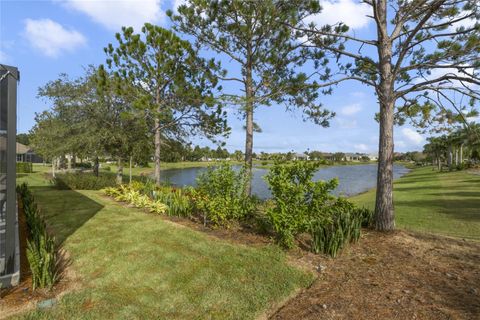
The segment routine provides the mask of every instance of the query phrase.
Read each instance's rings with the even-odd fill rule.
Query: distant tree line
[[[475,123],[471,123],[463,128],[458,128],[447,134],[437,136],[429,137],[428,142],[424,147],[424,152],[428,157],[427,159],[436,166],[440,172],[445,166],[450,170],[461,169],[479,163],[480,159],[480,124]]]

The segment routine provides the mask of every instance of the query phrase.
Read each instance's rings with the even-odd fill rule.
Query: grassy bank
[[[133,208],[124,207],[94,191],[55,190],[41,181],[42,172],[19,178],[29,183],[51,228],[70,255],[73,269],[78,273],[82,281],[80,290],[64,296],[56,307],[48,310],[31,312],[24,317],[32,319],[71,319],[75,318],[102,319],[197,319],[201,318],[216,319],[253,319],[300,287],[306,287],[312,280],[312,276],[287,264],[285,253],[275,246],[251,247],[233,244],[175,224]]]
[[[415,169],[394,183],[394,201],[397,226],[401,228],[444,235],[480,240],[480,176],[463,171],[453,172],[441,172],[433,171],[431,167],[424,167]],[[374,209],[375,189],[368,192],[351,198],[354,202]]]

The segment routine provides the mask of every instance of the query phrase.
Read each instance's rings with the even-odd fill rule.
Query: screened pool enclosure
[[[19,73],[17,68],[0,64],[0,286],[5,287],[18,284],[19,278],[19,247],[16,190],[16,112],[17,82],[19,79]]]

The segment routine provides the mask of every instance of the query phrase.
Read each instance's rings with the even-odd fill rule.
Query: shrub
[[[59,189],[84,190],[98,190],[103,189],[109,187],[113,187],[117,185],[116,180],[116,174],[108,172],[102,172],[98,177],[91,173],[87,173],[77,172],[74,173],[57,174],[55,178],[52,179],[53,184]],[[144,180],[147,178],[138,177],[134,177],[134,180],[139,181]],[[124,179],[128,179],[128,177],[124,175]]]
[[[30,162],[17,162],[16,165],[16,173],[32,173],[33,171],[33,164]]]
[[[325,210],[335,198],[329,194],[338,184],[336,179],[328,181],[313,181],[313,176],[321,164],[315,162],[298,161],[291,164],[276,162],[265,178],[272,193],[273,206],[268,207],[266,211],[267,216],[277,236],[277,241],[283,246],[287,248],[293,247],[295,236],[300,233],[306,231],[307,227],[312,219],[321,219],[325,214]]]
[[[197,187],[192,193],[194,200],[195,207],[203,216],[205,225],[209,220],[214,226],[226,225],[233,220],[241,220],[251,215],[256,209],[258,201],[255,197],[244,196],[244,190],[246,183],[245,169],[235,170],[229,163],[222,163],[218,168],[209,167],[207,171],[200,175],[197,179]]]
[[[55,239],[47,231],[45,222],[41,216],[32,194],[25,183],[17,187],[17,192],[20,196],[26,219],[28,229],[27,250],[26,254],[32,274],[32,286],[34,290],[37,288],[50,288],[55,284],[58,279],[58,259],[57,248],[55,244]]]
[[[107,174],[101,173],[98,177],[91,173],[84,173],[76,172],[78,173],[73,173],[57,174],[55,178],[52,180],[55,186],[59,189],[86,190],[97,190],[102,189],[108,187],[112,187],[116,185],[116,180],[114,174]]]
[[[102,190],[107,195],[114,197],[115,200],[129,203],[133,205],[138,208],[144,208],[149,209],[152,213],[162,214],[166,213],[169,207],[160,201],[151,198],[145,194],[143,194],[138,190],[141,184],[137,182],[129,185],[122,185],[118,187],[109,187]]]
[[[80,162],[82,163],[76,163],[74,167],[77,168],[86,169],[90,169],[92,168],[92,164],[90,163],[86,163]]]

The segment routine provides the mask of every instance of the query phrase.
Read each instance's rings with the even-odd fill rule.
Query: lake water
[[[339,179],[339,186],[334,190],[333,194],[337,195],[350,196],[364,192],[376,186],[377,168],[377,164],[367,164],[363,165],[346,165],[334,166],[323,168],[317,171],[313,180],[327,180],[335,178]],[[207,170],[207,168],[200,168],[169,169],[162,172],[162,180],[176,186],[182,187],[185,186],[195,186],[197,175]],[[271,194],[263,177],[269,169],[253,168],[252,192],[262,199],[270,198]],[[394,180],[406,174],[409,170],[403,166],[394,164]]]

